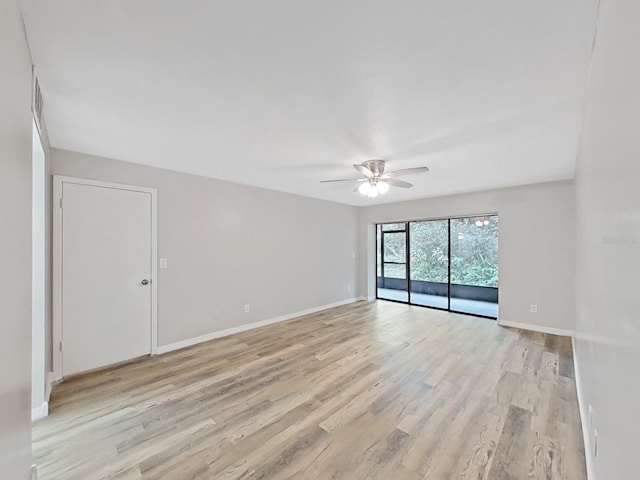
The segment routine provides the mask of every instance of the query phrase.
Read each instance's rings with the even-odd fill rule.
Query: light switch
[[[168,265],[168,263],[167,258],[160,258],[159,261],[159,268],[164,269],[166,269]]]

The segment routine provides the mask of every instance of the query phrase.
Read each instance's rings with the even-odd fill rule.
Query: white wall
[[[375,297],[375,258],[373,254],[373,224],[387,221],[437,218],[498,212],[500,219],[499,257],[500,266],[499,299],[500,321],[526,324],[535,329],[561,333],[571,333],[574,328],[574,195],[572,181],[563,181],[488,191],[366,207],[360,210],[360,248],[362,252],[368,251],[368,255],[361,255],[359,269],[360,295]],[[538,305],[538,313],[533,315],[530,311],[530,304]]]
[[[159,188],[159,256],[168,258],[168,269],[159,271],[158,287],[159,307],[159,345],[163,346],[214,332],[342,301],[356,296],[356,260],[353,255],[357,248],[357,209],[353,207],[161,169],[60,150],[51,149],[51,173]],[[250,304],[251,313],[244,313],[244,304]]]
[[[636,0],[602,0],[598,31],[589,84],[579,159],[576,174],[577,258],[577,291],[576,350],[578,365],[578,385],[583,413],[583,424],[588,427],[587,414],[588,404],[593,406],[593,426],[598,433],[597,458],[593,455],[593,432],[587,431],[588,458],[593,480],[633,480],[639,478],[638,453],[640,441],[640,254],[640,3]]]
[[[30,478],[31,448],[31,410],[30,406],[31,370],[31,162],[32,118],[30,110],[31,63],[17,4],[14,0],[0,0],[0,203],[2,207],[0,215],[0,324],[2,331],[0,338],[0,479],[25,480]]]

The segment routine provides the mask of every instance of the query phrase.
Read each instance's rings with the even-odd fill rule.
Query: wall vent
[[[33,70],[33,78],[32,101],[32,110],[36,125],[40,134],[42,135],[43,119],[43,99],[39,81],[36,69],[34,65]]]

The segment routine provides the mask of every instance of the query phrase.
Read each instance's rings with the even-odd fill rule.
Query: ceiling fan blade
[[[321,183],[339,182],[354,181],[365,181],[365,179],[359,178],[352,178],[348,179],[341,179],[323,180],[319,182]]]
[[[385,178],[384,181],[390,185],[402,188],[410,188],[414,186],[414,185],[408,182],[403,181],[392,178]]]
[[[373,172],[363,165],[359,164],[353,164],[353,167],[360,173],[368,178],[373,176]]]
[[[390,178],[397,177],[405,175],[420,173],[424,173],[429,172],[429,167],[416,167],[414,168],[410,168],[393,171],[386,174],[385,177]]]

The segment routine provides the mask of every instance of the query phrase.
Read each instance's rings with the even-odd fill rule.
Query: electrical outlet
[[[347,292],[351,292],[351,284],[349,283],[347,283]]]
[[[533,313],[537,313],[538,309],[537,305],[535,304],[531,304],[530,307],[530,312]]]
[[[250,306],[249,304],[245,304],[244,307],[244,311],[245,313],[249,313],[250,311]]]
[[[160,258],[159,261],[159,268],[162,269],[166,269],[168,266],[168,262],[167,258]]]

